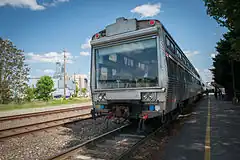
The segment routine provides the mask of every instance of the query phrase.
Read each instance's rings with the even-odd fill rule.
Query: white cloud
[[[138,6],[131,10],[132,13],[136,13],[140,14],[142,18],[147,17],[151,17],[155,16],[160,13],[161,4],[159,3],[155,4],[146,4]]]
[[[55,6],[59,3],[69,2],[69,0],[52,0],[52,1],[47,3],[45,2],[41,4],[39,4],[37,0],[0,0],[0,7],[3,6],[9,5],[10,6],[15,7],[26,8],[30,8],[32,10],[43,10],[47,8],[45,7]]]
[[[64,53],[50,52],[42,54],[27,53],[26,56],[26,61],[29,62],[41,62],[50,63],[63,62],[64,60]],[[71,53],[67,52],[65,53],[67,58],[66,59],[66,63],[73,63],[73,55],[72,57]]]
[[[208,69],[202,69],[204,70],[199,70],[199,73],[201,77],[204,82],[208,82],[212,81],[212,78],[213,76],[210,70]]]
[[[216,54],[214,53],[212,53],[211,56],[211,58],[215,58]]]
[[[85,56],[89,56],[91,54],[88,52],[83,51],[79,53],[81,54],[79,55]]]
[[[87,49],[91,48],[91,47],[90,43],[91,39],[86,39],[85,43],[81,45],[82,50],[83,49]]]
[[[43,3],[43,5],[48,7],[53,6],[55,6],[60,3],[69,2],[69,0],[54,0],[51,2],[47,3]]]
[[[1,0],[0,3],[0,7],[3,6],[9,5],[14,7],[29,8],[32,10],[43,10],[46,8],[43,6],[38,4],[37,1],[38,0]]]
[[[49,74],[53,74],[55,71],[51,69],[46,69],[42,72]]]
[[[192,51],[186,50],[188,51],[183,51],[188,58],[193,56],[199,54],[199,51]]]

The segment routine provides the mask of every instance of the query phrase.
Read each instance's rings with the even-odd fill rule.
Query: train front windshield
[[[103,89],[126,88],[151,87],[158,86],[158,71],[157,50],[157,46],[156,37],[152,37],[154,38],[137,41],[134,41],[129,43],[125,43],[117,45],[113,45],[108,47],[103,48],[95,49],[96,63],[96,85],[97,89]]]

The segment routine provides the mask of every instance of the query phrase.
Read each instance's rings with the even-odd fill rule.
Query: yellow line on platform
[[[208,160],[210,160],[210,154],[211,152],[210,147],[211,149],[210,144],[210,129],[211,131],[210,126],[210,120],[211,116],[210,105],[211,105],[210,98],[208,98],[208,109],[207,122],[206,129],[205,144],[205,158],[203,159]]]

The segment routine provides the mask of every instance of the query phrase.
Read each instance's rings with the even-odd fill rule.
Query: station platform
[[[192,116],[186,121],[180,130],[177,134],[170,137],[168,143],[165,144],[164,150],[161,156],[155,159],[172,160],[236,160],[240,160],[240,106],[235,106],[230,102],[220,100],[216,100],[214,96],[205,97],[205,96],[194,109]]]
[[[92,104],[92,102],[84,102],[86,103],[71,104],[67,104],[56,106],[50,106],[35,108],[19,109],[7,111],[1,111],[0,113],[0,117],[12,116],[17,115],[33,113],[48,111],[58,110],[63,109],[79,107],[87,106],[91,106]]]

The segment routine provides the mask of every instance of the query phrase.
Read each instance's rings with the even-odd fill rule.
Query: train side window
[[[181,55],[181,60],[184,58],[182,53],[180,53]]]
[[[180,60],[181,58],[181,54],[179,50],[177,48],[177,54],[179,58]]]
[[[174,45],[170,39],[166,36],[166,43],[167,47],[171,50],[173,54],[175,54],[175,50]]]
[[[170,41],[168,37],[166,35],[166,44],[169,49],[170,47]]]
[[[171,41],[171,49],[174,54],[175,54],[175,50],[174,45]]]

